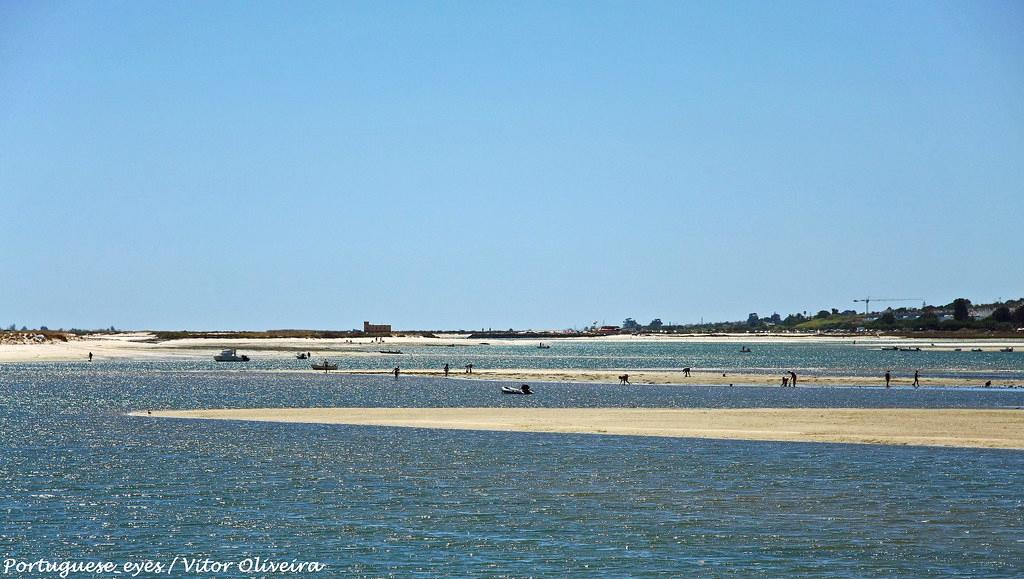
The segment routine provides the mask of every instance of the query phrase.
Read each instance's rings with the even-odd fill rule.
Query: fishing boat
[[[501,390],[502,394],[532,395],[533,393],[529,385],[523,383],[519,388],[515,388],[510,386],[502,386]]]
[[[235,349],[225,349],[219,354],[214,356],[215,361],[220,362],[247,362],[250,360],[248,356],[244,355],[239,356]]]
[[[899,350],[899,347],[895,346],[886,346],[881,348],[881,350],[886,351],[895,351]]]
[[[1000,349],[1000,352],[1005,352],[1009,353],[1010,352],[1014,352],[1014,348],[1012,347],[1006,347]]]
[[[325,372],[325,373],[331,370],[338,370],[338,364],[333,364],[326,360],[322,360],[319,364],[315,363],[311,365],[312,369],[317,370],[321,370]]]
[[[399,350],[380,350],[379,353],[384,354],[393,354],[391,355],[397,354],[401,354],[403,353]]]

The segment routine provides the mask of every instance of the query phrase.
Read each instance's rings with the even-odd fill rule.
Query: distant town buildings
[[[983,319],[992,316],[996,308],[991,306],[985,307],[970,308],[969,314],[972,319]]]
[[[371,336],[390,336],[392,329],[390,324],[372,324],[368,321],[364,321],[363,328],[364,334]]]

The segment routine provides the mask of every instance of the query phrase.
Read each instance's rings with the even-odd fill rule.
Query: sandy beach
[[[479,345],[484,342],[497,346],[536,345],[533,341],[518,339],[471,339],[465,334],[439,335],[435,337],[410,336],[386,338],[385,344],[374,344],[370,338],[343,339],[315,338],[192,338],[159,341],[149,332],[128,332],[119,334],[90,335],[40,343],[0,344],[0,362],[65,361],[83,360],[91,352],[100,360],[204,359],[225,348],[234,348],[263,355],[288,357],[299,351],[312,351],[315,356],[360,356],[375,355],[377,347],[400,348],[404,346],[437,347],[454,347]],[[995,340],[923,339],[865,336],[856,337],[803,334],[755,334],[703,335],[619,335],[600,337],[572,337],[546,341],[556,348],[563,343],[595,342],[608,343],[658,343],[731,344],[752,346],[774,343],[797,344],[847,344],[876,349],[887,346],[919,347],[923,350],[944,350],[982,348],[990,352],[1009,345],[1024,353],[1024,340]]]
[[[847,443],[978,448],[1024,449],[1024,410],[1010,409],[961,410],[955,409],[658,409],[633,408],[262,408],[248,409],[170,410],[132,413],[136,416],[148,417],[384,426],[468,430],[594,434],[747,440]]]

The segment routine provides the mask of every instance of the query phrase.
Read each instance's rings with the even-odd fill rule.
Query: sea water
[[[509,576],[772,576],[802,574],[856,577],[893,576],[1020,576],[1024,571],[1024,451],[465,431],[163,419],[125,416],[126,411],[166,408],[289,406],[388,406],[951,407],[1024,407],[1024,390],[902,390],[831,388],[806,389],[542,384],[533,397],[502,397],[494,383],[422,378],[199,370],[191,363],[98,363],[0,365],[0,556],[14,560],[172,561],[175,557],[237,563],[225,572],[190,576],[251,576],[271,573],[238,570],[237,561],[314,561],[328,566],[323,572],[297,576],[466,575]]]
[[[441,368],[448,363],[453,372],[460,372],[467,363],[477,368],[547,369],[676,370],[689,367],[695,370],[776,374],[791,370],[801,374],[881,377],[887,369],[899,376],[912,375],[915,370],[921,370],[924,377],[960,378],[976,382],[989,380],[1024,385],[1024,347],[1015,352],[1001,352],[990,346],[979,352],[926,349],[919,351],[887,351],[876,345],[853,344],[853,340],[837,343],[794,343],[778,342],[746,344],[752,352],[742,354],[739,343],[709,343],[654,341],[585,341],[557,340],[544,342],[551,348],[539,349],[536,341],[506,342],[492,344],[466,340],[453,340],[451,345],[367,344],[362,345],[320,344],[312,346],[314,361],[326,357],[343,369],[363,369],[386,370],[398,365],[404,368]],[[213,355],[220,351],[214,341],[206,355],[163,365],[157,361],[145,362],[145,369],[250,370],[309,369],[311,362],[277,351],[239,350],[253,359],[244,365],[214,362]],[[381,349],[399,349],[401,354],[381,354]]]

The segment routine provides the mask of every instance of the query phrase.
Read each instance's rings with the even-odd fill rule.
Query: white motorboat
[[[215,361],[220,362],[247,362],[250,360],[248,356],[244,355],[239,356],[235,349],[225,349],[219,354],[214,356]]]

